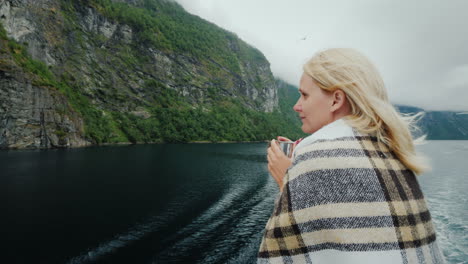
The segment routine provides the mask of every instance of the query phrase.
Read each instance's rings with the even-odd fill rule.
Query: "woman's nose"
[[[299,104],[299,100],[293,107],[293,110],[297,112],[301,112],[302,111],[302,107],[300,103]]]

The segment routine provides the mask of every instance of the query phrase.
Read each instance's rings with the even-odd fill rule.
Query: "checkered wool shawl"
[[[429,211],[414,173],[406,168],[384,144],[378,142],[376,137],[359,133],[340,119],[324,127],[300,143],[294,152],[293,163],[285,175],[283,192],[276,199],[273,213],[267,223],[258,255],[258,263],[357,263],[397,264],[402,263],[445,263],[437,242]]]

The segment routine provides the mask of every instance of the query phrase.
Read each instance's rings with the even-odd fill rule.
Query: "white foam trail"
[[[271,212],[265,212],[265,208],[273,204],[276,195],[267,195],[270,194],[274,194],[277,190],[275,184],[269,180],[257,190],[254,196],[249,197],[249,201],[253,201],[256,205],[247,204],[243,207],[250,208],[248,212],[242,215],[242,217],[235,217],[237,223],[235,227],[231,228],[229,233],[225,235],[225,239],[216,244],[215,249],[206,251],[209,252],[200,263],[216,263],[226,258],[226,252],[231,252],[232,244],[248,236],[249,238],[242,248],[235,252],[235,256],[228,260],[228,263],[248,263],[249,259],[256,256],[261,238],[262,232],[252,237],[251,229],[261,225],[260,219],[264,219],[265,214],[269,215]],[[244,233],[240,233],[241,229],[245,231]]]
[[[77,264],[92,263],[105,256],[113,253],[122,248],[126,247],[131,244],[142,239],[145,235],[153,233],[167,225],[168,222],[175,218],[180,210],[179,208],[182,204],[175,201],[169,205],[163,214],[151,217],[144,222],[137,224],[126,232],[115,236],[112,240],[102,243],[97,247],[81,255],[74,257],[66,263],[71,264]]]
[[[263,186],[252,186],[245,183],[239,183],[228,189],[218,201],[204,212],[192,222],[176,233],[172,238],[182,237],[182,239],[171,239],[177,241],[176,244],[155,256],[175,256],[192,249],[194,241],[202,241],[207,238],[209,239],[209,235],[220,226],[231,219],[242,208],[228,209],[234,204],[238,204],[235,200],[245,199],[252,187],[256,188],[261,187],[256,192],[254,196],[250,197],[248,201],[259,202],[250,209],[248,214],[238,220],[239,222],[234,230],[241,226],[258,225],[258,223],[252,223],[252,216],[257,214],[263,210],[268,204],[273,203],[274,197],[270,196],[265,197],[265,194],[273,192],[275,187],[270,178]],[[175,205],[169,205],[163,215],[155,216],[144,222],[137,224],[126,232],[118,235],[114,239],[100,244],[99,246],[69,260],[67,264],[77,264],[92,263],[125,247],[141,239],[148,234],[153,233],[162,228],[181,211],[177,208],[179,204],[175,203]],[[226,247],[226,245],[217,245],[217,247]],[[227,251],[220,251],[219,255]],[[249,247],[250,243],[244,247]],[[177,250],[172,249],[177,248]]]
[[[103,243],[96,248],[89,251],[79,256],[73,258],[66,263],[72,264],[76,264],[91,263],[96,261],[102,257],[113,253],[119,249],[125,247],[134,242],[139,240],[145,236],[146,234],[154,232],[168,221],[167,219],[171,217],[171,215],[160,216],[154,217],[146,223],[138,224],[126,233],[116,236],[113,240]]]
[[[253,200],[262,199],[259,203],[250,209],[248,214],[238,225],[233,231],[236,232],[240,229],[239,226],[257,226],[261,223],[255,221],[258,219],[264,219],[261,215],[266,213],[268,214],[271,212],[265,212],[264,208],[273,205],[275,199],[275,195],[270,195],[266,197],[265,196],[266,193],[270,194],[274,194],[277,189],[276,185],[273,181],[269,180],[263,187],[261,192],[259,192],[254,196]],[[234,257],[230,259],[226,262],[227,264],[246,263],[250,263],[252,260],[252,257],[256,258],[256,257],[260,244],[263,233],[260,233],[250,239],[243,247],[238,250],[238,254]],[[252,261],[256,263],[256,259]],[[256,222],[252,223],[252,220]]]
[[[156,260],[158,257],[169,258],[179,256],[185,252],[193,248],[194,243],[201,243],[206,240],[211,239],[212,234],[215,230],[228,221],[233,220],[241,222],[243,221],[248,222],[250,215],[260,208],[265,206],[265,194],[269,186],[268,181],[262,186],[255,186],[244,184],[238,184],[228,190],[228,192],[223,195],[223,197],[190,224],[178,232],[176,236],[185,238],[178,240],[176,244],[155,256]],[[249,196],[249,201],[261,201],[250,210],[249,209],[249,214],[244,216],[234,218],[233,216],[243,208],[228,209],[232,204],[241,204],[235,200],[246,199],[248,194],[252,187],[260,187],[256,194],[251,199]],[[218,244],[214,250],[210,251],[211,256],[206,256],[204,260],[216,258],[213,254],[217,252],[225,257],[225,252],[230,252],[227,250],[219,249],[230,245]],[[211,261],[202,261],[199,263],[209,262],[213,262]],[[230,234],[224,234],[227,238]]]

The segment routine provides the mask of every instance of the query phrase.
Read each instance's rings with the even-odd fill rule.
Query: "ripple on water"
[[[421,176],[420,183],[425,195],[433,220],[439,242],[448,263],[468,263],[468,204],[467,206],[468,197],[466,191],[468,188],[468,171],[466,167],[465,157],[468,157],[468,141],[431,141],[426,145],[420,147],[423,153],[430,157],[433,170]]]
[[[267,181],[261,186],[256,186],[251,184],[241,183],[233,184],[229,190],[216,202],[201,215],[196,219],[182,229],[173,237],[168,242],[169,246],[164,250],[158,253],[153,259],[153,263],[157,263],[168,261],[175,256],[179,257],[184,256],[188,257],[200,248],[197,253],[203,252],[198,263],[216,263],[225,262],[229,255],[237,256],[240,253],[232,251],[233,245],[245,244],[249,247],[255,247],[258,251],[258,245],[252,245],[253,241],[257,241],[257,237],[252,241],[252,230],[259,229],[259,222],[261,223],[265,216],[271,213],[269,209],[265,213],[265,208],[269,208],[273,201],[270,197],[263,197],[271,187],[271,182]]]

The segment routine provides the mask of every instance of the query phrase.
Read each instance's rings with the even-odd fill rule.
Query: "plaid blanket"
[[[378,142],[376,137],[359,133],[340,119],[324,127],[301,142],[294,152],[293,163],[285,175],[283,192],[278,195],[272,215],[267,223],[258,255],[258,263],[376,263],[380,264],[417,263],[446,263],[438,246],[434,229],[424,197],[414,173],[406,168],[384,144]]]

